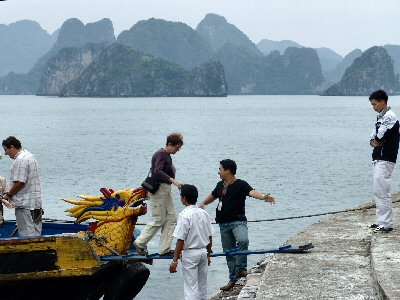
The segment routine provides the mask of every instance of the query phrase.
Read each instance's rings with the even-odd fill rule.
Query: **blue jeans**
[[[219,223],[220,229],[222,247],[224,252],[228,250],[236,248],[242,250],[248,250],[248,246],[249,242],[248,237],[248,229],[246,221],[236,221],[228,223]],[[235,282],[239,279],[236,274],[238,271],[247,271],[247,255],[238,255],[234,256],[226,256],[226,259],[229,271],[229,277],[230,281]]]

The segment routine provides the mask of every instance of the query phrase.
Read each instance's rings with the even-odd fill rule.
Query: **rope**
[[[296,216],[284,217],[265,219],[251,220],[247,220],[247,224],[248,223],[269,222],[296,219],[307,218],[319,216],[329,215],[342,213],[347,212],[362,210],[367,209],[375,208],[375,205],[368,205],[370,206],[366,206],[359,208],[348,209],[339,211],[328,212],[320,213],[305,215]],[[138,223],[135,225],[147,225],[144,223]],[[219,223],[213,222],[210,224],[217,224]],[[399,202],[397,201],[392,201],[395,202]]]
[[[370,209],[374,208],[377,206],[374,204],[369,204],[371,205],[366,205],[361,207],[349,209],[338,211],[329,212],[312,214],[308,215],[295,216],[289,217],[274,218],[270,219],[256,220],[252,220],[246,222],[252,223],[261,222],[266,222],[277,221],[295,219],[306,218],[320,216],[336,214],[356,211]],[[391,201],[394,203],[399,202],[400,202],[400,199],[399,199]]]
[[[312,214],[306,215],[294,216],[284,217],[265,219],[251,220],[247,220],[247,224],[248,223],[269,222],[296,219],[307,218],[319,216],[329,215],[347,212],[356,211],[366,209],[370,209],[375,207],[375,205],[370,205],[370,206],[359,208],[349,209],[338,211],[329,212]],[[60,221],[68,223],[74,223],[74,221],[69,221],[57,219],[54,219],[44,218],[44,220],[49,221],[60,222]],[[136,223],[136,225],[146,225],[146,223]],[[213,222],[210,224],[217,224],[219,223]],[[397,202],[399,201],[395,201],[393,202]]]
[[[122,255],[121,254],[108,246],[103,242],[107,242],[107,240],[105,237],[101,236],[102,237],[97,236],[91,232],[86,231],[85,233],[85,237],[84,238],[87,242],[92,240],[95,242],[97,246],[106,248],[107,249],[113,253],[118,256]]]
[[[328,212],[320,213],[305,215],[295,216],[283,217],[266,219],[250,220],[246,221],[249,223],[268,222],[279,221],[295,219],[307,218],[320,216],[337,214],[341,213],[357,211],[362,210],[376,208],[375,204],[371,204],[369,205],[368,205],[356,208],[348,209],[337,211]],[[69,223],[74,223],[73,221],[69,221],[54,219],[49,219],[45,218],[44,220],[49,221],[61,221]],[[400,202],[400,198],[392,201],[393,203]],[[146,225],[146,223],[136,223],[136,225]],[[212,224],[217,224],[216,222],[212,222]]]

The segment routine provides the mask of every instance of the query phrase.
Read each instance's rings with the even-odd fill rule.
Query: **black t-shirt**
[[[228,186],[224,195],[223,194],[224,186],[222,181],[218,182],[215,188],[212,193],[214,197],[220,199],[216,209],[216,223],[224,223],[236,221],[246,221],[245,210],[245,200],[253,188],[245,181],[237,178],[235,182]]]

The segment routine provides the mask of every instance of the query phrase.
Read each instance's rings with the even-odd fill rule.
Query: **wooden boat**
[[[81,200],[75,200],[63,199],[76,206],[68,210],[71,216],[76,218],[76,222],[50,221],[43,222],[42,237],[18,237],[15,230],[15,222],[7,221],[0,228],[0,299],[100,299],[132,299],[138,294],[148,279],[150,272],[140,261],[129,261],[122,259],[110,261],[101,260],[103,256],[115,255],[119,257],[129,254],[130,247],[137,218],[148,210],[143,202],[146,196],[146,191],[141,188],[115,191],[102,188],[103,196],[94,196],[80,195]],[[96,219],[93,223],[80,223],[90,219]]]

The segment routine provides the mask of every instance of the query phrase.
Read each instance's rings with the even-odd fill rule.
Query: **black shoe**
[[[248,275],[248,271],[244,270],[237,272],[236,275],[238,277],[246,277]]]
[[[369,225],[366,227],[373,229],[380,227],[378,225],[374,223],[374,224]]]
[[[160,256],[174,256],[174,250],[169,250],[171,251],[168,251],[164,253],[160,254]]]
[[[137,246],[135,242],[133,242],[133,244],[135,247],[135,248],[137,255],[142,256],[146,256],[148,254],[145,248],[141,248]]]
[[[386,228],[382,226],[379,226],[372,231],[375,233],[379,233],[379,232],[383,233],[387,233],[392,231],[394,229],[392,228]]]
[[[235,285],[235,282],[231,281],[226,285],[221,287],[220,286],[220,290],[224,291],[228,291],[232,289]]]

